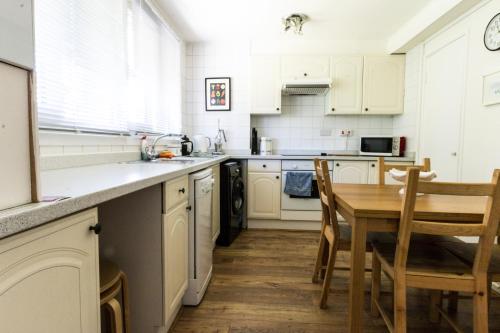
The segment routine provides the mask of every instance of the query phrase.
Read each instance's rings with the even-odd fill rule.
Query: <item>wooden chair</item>
[[[320,308],[325,308],[327,303],[328,294],[336,258],[337,251],[350,251],[351,245],[351,228],[346,224],[341,224],[338,222],[334,194],[332,190],[330,174],[327,161],[323,160],[315,159],[314,162],[318,187],[322,209],[322,224],[318,251],[312,279],[312,283],[318,283],[321,277],[323,277],[323,285],[320,302]],[[370,233],[367,240],[367,251],[371,251],[371,243],[377,241],[395,241],[389,234],[380,234],[380,239],[377,239]]]
[[[131,333],[130,322],[129,298],[128,285],[128,281],[126,276],[114,263],[104,260],[100,260],[100,303],[109,314],[111,319],[110,328],[112,333]],[[121,293],[122,299],[123,309],[116,297]]]
[[[385,173],[392,169],[395,169],[405,171],[409,169],[407,168],[414,167],[415,167],[424,172],[429,172],[431,169],[431,163],[430,158],[424,158],[423,163],[422,165],[416,165],[392,164],[386,164],[385,161],[384,157],[379,157],[378,159],[379,173],[379,184],[381,185],[385,185]]]
[[[406,287],[412,287],[434,290],[433,295],[443,290],[469,292],[473,293],[473,322],[474,332],[488,332],[487,270],[500,217],[500,188],[499,184],[500,170],[495,170],[491,184],[471,184],[418,182],[420,168],[410,168],[405,186],[405,193],[402,202],[397,244],[374,244],[372,264],[372,285],[371,306],[374,317],[380,314],[391,332],[406,332]],[[482,223],[461,223],[413,220],[417,192],[438,195],[488,196],[484,217]],[[410,238],[413,233],[452,236],[479,236],[480,238],[472,268],[445,249],[435,244],[419,244],[410,248]],[[393,324],[388,315],[381,306],[379,300],[380,295],[381,271],[386,272],[394,281],[394,319]],[[440,297],[432,297],[431,301],[436,302]],[[449,321],[450,317],[442,316]],[[457,326],[451,323],[454,328]]]

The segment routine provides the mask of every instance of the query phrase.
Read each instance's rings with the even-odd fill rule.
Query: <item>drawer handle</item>
[[[278,107],[275,109],[278,111],[281,109]]]
[[[189,211],[193,210],[192,209],[192,207],[193,206],[190,205],[186,206],[186,210]]]
[[[179,193],[185,193],[185,188],[181,188],[180,190],[179,188]]]
[[[263,168],[266,168],[266,166],[267,165],[263,164]]]
[[[98,223],[94,225],[89,227],[90,232],[91,231],[95,231],[93,232],[97,235],[99,235],[102,229],[102,227],[100,223]]]
[[[365,108],[365,111],[368,112],[370,110],[367,108]]]

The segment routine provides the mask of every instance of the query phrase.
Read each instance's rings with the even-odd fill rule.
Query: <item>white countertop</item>
[[[235,154],[215,157],[188,165],[161,163],[115,163],[45,171],[41,172],[42,197],[53,196],[69,197],[60,201],[31,204],[0,211],[0,239],[35,227],[62,217],[94,206],[113,199],[169,180],[180,176],[189,174],[208,167],[225,161],[231,158],[238,159],[265,159],[288,160],[312,159],[319,156],[303,155],[299,156],[271,155],[266,156],[254,155],[239,155]],[[376,157],[367,156],[337,155],[320,156],[324,159],[335,160],[376,160]],[[387,160],[402,161],[414,161],[411,157],[387,158]]]
[[[238,159],[246,159],[269,160],[311,160],[317,158],[328,160],[347,160],[370,161],[375,161],[379,158],[376,156],[355,155],[351,154],[345,155],[338,154],[334,154],[325,156],[313,155],[282,155],[278,154],[274,155],[257,155],[235,154],[231,154],[231,158]],[[387,161],[412,162],[414,161],[414,157],[383,157]]]

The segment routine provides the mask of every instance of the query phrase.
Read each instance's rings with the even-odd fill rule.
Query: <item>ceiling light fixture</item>
[[[309,20],[308,16],[304,14],[292,14],[287,17],[282,19],[282,22],[285,33],[291,29],[293,29],[294,33],[300,35],[302,35],[302,28],[305,22]]]

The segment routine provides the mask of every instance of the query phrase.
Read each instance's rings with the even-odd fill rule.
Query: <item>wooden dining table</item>
[[[402,196],[398,193],[402,186],[398,185],[336,184],[332,185],[337,210],[351,227],[351,252],[349,292],[349,332],[363,332],[363,325],[366,240],[368,232],[397,232],[401,208]],[[442,195],[426,195],[417,197],[415,212],[415,219],[424,220],[468,222],[477,222],[482,220],[486,202],[486,197],[469,197]]]

